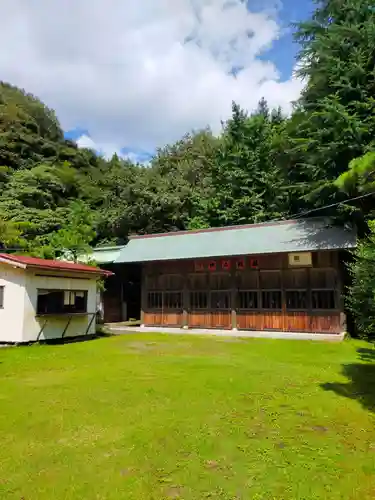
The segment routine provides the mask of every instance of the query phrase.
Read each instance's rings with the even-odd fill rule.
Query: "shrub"
[[[347,300],[349,308],[353,315],[358,335],[369,340],[375,339],[375,220],[368,223],[370,231],[366,238],[359,242],[357,249],[353,253],[354,258],[353,262],[348,265],[352,280]]]

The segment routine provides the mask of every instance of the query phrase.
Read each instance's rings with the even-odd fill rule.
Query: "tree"
[[[1,251],[8,251],[9,249],[12,251],[19,250],[27,248],[27,244],[25,238],[23,237],[22,224],[18,224],[13,222],[0,219],[0,247]]]
[[[370,151],[362,156],[351,161],[349,165],[349,169],[345,172],[337,179],[336,184],[339,188],[349,193],[352,193],[356,191],[374,191],[375,185],[375,151]]]
[[[354,318],[358,334],[362,337],[372,340],[375,338],[375,221],[369,221],[369,227],[370,231],[368,237],[359,242],[358,246],[354,253],[354,261],[349,267],[352,280],[352,284],[349,290],[347,301]]]
[[[306,85],[292,118],[293,127],[290,136],[288,152],[293,166],[290,178],[292,184],[299,184],[301,194],[314,208],[346,199],[335,184],[336,179],[349,168],[350,162],[366,153],[375,136],[375,90],[374,67],[375,39],[375,13],[372,0],[320,0],[311,19],[297,26],[296,39],[301,45],[299,60],[301,67],[299,73]]]
[[[205,211],[208,225],[218,226],[258,222],[281,217],[286,214],[288,201],[286,191],[283,187],[284,181],[284,175],[278,163],[279,156],[278,141],[284,130],[284,120],[273,113],[271,118],[266,101],[262,100],[259,104],[257,111],[250,116],[234,102],[232,108],[232,116],[225,124],[212,175],[212,181],[214,192],[206,204]]]
[[[52,233],[43,243],[39,251],[45,256],[50,256],[54,258],[63,257],[76,262],[84,255],[90,254],[92,250],[90,245],[96,236],[94,217],[88,206],[84,203],[80,201],[75,201],[70,204],[67,220],[64,225],[57,231]]]

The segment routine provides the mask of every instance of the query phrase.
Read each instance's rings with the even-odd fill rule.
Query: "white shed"
[[[95,333],[97,306],[97,280],[102,277],[107,277],[113,273],[87,265],[41,259],[25,256],[0,254],[0,342],[19,343],[86,335]]]

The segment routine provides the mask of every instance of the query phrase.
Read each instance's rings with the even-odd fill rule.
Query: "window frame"
[[[339,309],[338,290],[338,274],[337,269],[333,268],[316,268],[316,269],[311,270],[310,280],[311,279],[310,297],[311,305],[311,311],[315,313],[331,311],[336,311]],[[314,307],[314,293],[331,293],[333,298],[333,308],[318,308]],[[325,273],[325,286],[320,286],[319,280],[315,281],[314,274],[318,275],[318,273]]]
[[[237,311],[259,311],[260,309],[260,293],[258,289],[239,289],[236,291],[237,303]],[[249,308],[251,307],[242,307],[241,300],[241,295],[245,295],[246,299],[251,295],[249,294],[253,294],[256,299],[256,306],[258,307]],[[246,302],[250,301],[246,300]]]
[[[260,292],[261,301],[260,302],[260,306],[259,310],[266,311],[273,311],[282,312],[283,310],[283,293],[282,289],[261,289]],[[280,298],[280,307],[265,307],[264,304],[264,294],[275,294],[275,293],[279,294]]]
[[[59,289],[37,288],[36,316],[62,316],[81,315],[85,315],[89,314],[88,307],[88,290],[76,289]],[[39,297],[49,294],[61,294],[61,302],[55,310],[50,310],[55,308],[53,307],[47,308],[48,310],[42,310],[41,305],[39,301]],[[74,304],[66,304],[66,294],[69,294],[69,302],[73,294],[77,300],[77,294],[83,294],[83,301],[84,299],[83,307],[79,307]],[[73,309],[67,310],[68,307]]]
[[[281,269],[268,269],[266,270],[260,270],[259,277],[259,288],[260,296],[259,307],[259,311],[283,312],[283,302],[284,298],[283,287],[283,277]],[[276,292],[280,298],[280,307],[265,307],[264,302],[264,294],[275,294]],[[269,287],[265,286],[265,282],[264,277],[267,275],[271,275],[278,276],[278,288],[271,286]]]
[[[334,289],[329,288],[323,289],[324,288],[320,288],[318,289],[311,289],[311,309],[313,312],[330,311],[337,311],[338,307],[337,306],[338,301],[337,298],[337,291]],[[328,293],[332,294],[334,307],[332,308],[318,308],[314,307],[314,294],[316,293],[320,294],[323,293]]]
[[[305,312],[309,311],[310,307],[311,299],[311,292],[309,288],[309,270],[306,268],[299,269],[288,269],[283,276],[283,280],[285,286],[284,293],[285,308],[286,312]],[[301,294],[301,293],[305,295],[305,307],[288,307],[288,294],[292,294],[294,293]],[[292,278],[290,287],[288,282],[289,278],[294,274],[304,275],[304,286],[296,286],[301,283],[295,283]]]

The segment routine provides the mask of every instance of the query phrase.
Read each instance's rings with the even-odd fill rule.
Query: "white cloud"
[[[121,151],[121,149],[115,145],[116,144],[95,142],[90,136],[84,134],[75,140],[79,148],[85,148],[93,150],[101,155],[109,160],[115,153],[120,157],[124,156]]]
[[[89,131],[91,137],[81,137],[80,142],[88,144],[109,154],[126,146],[149,150],[178,138],[189,130],[210,125],[214,131],[220,130],[220,121],[229,116],[232,99],[246,108],[252,110],[263,95],[268,99],[270,106],[280,105],[286,110],[290,109],[290,101],[298,98],[302,83],[294,79],[281,82],[275,65],[258,57],[280,36],[280,27],[271,13],[252,13],[246,8],[244,0],[43,0],[34,3],[28,0],[3,1],[0,23],[0,72],[1,78],[35,93],[56,110],[65,131],[78,126]],[[243,69],[234,77],[230,70],[234,67]]]

